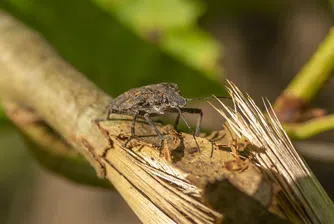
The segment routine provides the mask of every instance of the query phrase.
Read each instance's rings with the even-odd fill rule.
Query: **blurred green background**
[[[42,33],[45,38],[54,46],[63,57],[91,79],[112,95],[116,95],[134,87],[157,82],[166,81],[178,83],[185,96],[200,93],[205,95],[222,91],[217,81],[221,72],[219,61],[221,54],[220,44],[210,34],[199,27],[197,23],[198,18],[205,12],[205,7],[198,2],[174,0],[116,1],[51,1],[35,0],[31,1],[15,0],[5,1],[4,7],[13,14]]]
[[[57,0],[1,0],[0,7],[42,34],[62,57],[111,95],[116,96],[131,88],[164,81],[177,83],[185,97],[199,97],[213,94],[220,95],[226,94],[223,86],[225,78],[230,79],[259,102],[261,96],[266,96],[273,102],[316,49],[334,23],[334,0],[311,0],[299,1],[275,0],[271,1],[259,0],[252,1],[238,0],[234,1],[218,0],[201,1],[181,0]],[[6,119],[0,109],[0,223],[139,223],[137,219],[117,193],[72,183],[53,175],[36,165],[29,153],[26,145],[15,129]],[[334,155],[325,149],[317,151],[318,157],[305,153],[309,163],[332,197],[334,196],[333,185],[333,167]],[[332,79],[314,102],[314,106],[326,108],[330,113],[334,112],[333,93],[334,84]],[[195,104],[204,109],[204,129],[219,129],[222,121],[203,101]],[[333,148],[333,131],[316,137],[311,140],[326,142],[327,148]]]

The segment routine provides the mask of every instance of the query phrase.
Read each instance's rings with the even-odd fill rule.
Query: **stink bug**
[[[124,144],[124,148],[135,136],[135,125],[137,116],[142,116],[154,130],[160,139],[159,149],[163,148],[164,138],[151,119],[151,117],[162,115],[166,112],[177,113],[177,116],[174,127],[177,128],[180,117],[185,123],[193,137],[199,151],[199,146],[196,138],[199,134],[203,113],[201,109],[197,108],[185,108],[188,101],[199,99],[207,99],[205,98],[185,98],[182,96],[177,84],[171,83],[161,83],[157,84],[152,84],[138,88],[134,88],[120,95],[112,100],[108,107],[106,117],[97,121],[110,120],[110,114],[121,114],[133,116],[131,131],[131,135]],[[183,115],[183,113],[191,113],[199,115],[197,122],[195,134]]]

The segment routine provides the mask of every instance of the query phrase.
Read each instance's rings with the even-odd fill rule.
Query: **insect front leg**
[[[110,120],[110,114],[114,113],[113,112],[112,108],[112,104],[109,104],[107,108],[107,110],[106,117],[104,118],[100,118],[93,120],[97,123],[98,122],[106,121]]]
[[[110,104],[107,109],[107,113],[105,119],[105,120],[109,120],[110,119],[110,115],[112,112],[112,104]]]
[[[133,118],[131,128],[131,135],[124,144],[125,149],[127,145],[135,136],[135,124],[138,113],[139,112],[135,112],[133,115]]]
[[[160,147],[160,154],[164,143],[164,138],[160,132],[157,128],[152,121],[149,116],[151,115],[147,113],[143,115],[145,116],[144,117],[149,124],[154,130],[156,134],[157,134],[160,139],[160,144],[159,149]]]
[[[196,114],[200,114],[199,115],[196,126],[195,136],[199,136],[200,132],[201,122],[202,122],[203,114],[202,110],[198,108],[180,108],[181,112]]]
[[[193,137],[197,147],[198,151],[200,151],[200,148],[198,142],[197,142],[195,134],[190,126],[186,120],[182,113],[181,108],[177,107],[175,107],[175,108],[179,114],[179,115],[182,119],[186,125]],[[182,108],[185,109],[196,109],[194,108]],[[199,108],[198,110],[200,110]]]

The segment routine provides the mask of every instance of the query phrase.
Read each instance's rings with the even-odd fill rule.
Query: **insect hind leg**
[[[176,112],[177,114],[174,125],[174,129],[177,131],[178,130],[178,126],[180,117],[180,115],[177,111],[173,111],[171,112]]]

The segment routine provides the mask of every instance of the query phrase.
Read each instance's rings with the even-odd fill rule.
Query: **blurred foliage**
[[[3,110],[0,105],[0,123],[1,121],[1,120],[5,118],[5,115]]]
[[[204,6],[197,1],[173,0],[125,0],[121,1],[95,0],[95,2],[111,14],[116,16],[123,24],[129,27],[137,34],[145,39],[147,39],[161,47],[162,50],[174,56],[192,67],[196,68],[211,78],[215,79],[219,70],[219,65],[218,60],[221,51],[217,42],[205,32],[199,29],[196,23],[198,18],[204,11]]]
[[[64,153],[52,145],[46,148],[45,147],[41,147],[28,136],[23,135],[26,145],[37,161],[44,168],[48,170],[53,173],[75,182],[78,183],[92,186],[105,188],[114,190],[113,186],[111,186],[110,182],[104,179],[99,179],[96,174],[95,170],[93,168],[84,157],[77,153],[74,149],[70,147],[63,149],[61,149],[65,151]],[[61,146],[55,143],[54,145]]]
[[[26,169],[28,159],[26,159],[27,155],[27,151],[24,150],[24,146],[20,140],[20,138],[14,128],[8,125],[7,125],[0,130],[0,184],[12,180],[13,176],[15,176],[14,180],[19,176],[22,171]]]
[[[283,12],[280,10],[286,10],[287,5],[293,5],[294,3],[288,0],[273,0],[269,1],[263,0],[255,0],[251,1],[247,0],[233,0],[235,1],[227,0],[207,0],[207,8],[209,12],[209,16],[213,17],[217,16],[218,17],[234,17],[234,19],[238,19],[238,17],[249,14],[256,15],[257,13],[269,15],[276,16],[278,12]]]
[[[25,187],[32,180],[31,169],[31,160],[29,159],[28,152],[25,148],[18,134],[13,127],[5,125],[7,126],[1,126],[0,133],[0,223],[5,223],[8,218],[9,212],[12,207],[13,203],[13,198],[18,188]]]
[[[165,1],[161,0],[151,1],[127,1],[92,1],[86,0],[80,1],[68,0],[9,0],[0,4],[3,8],[43,34],[46,39],[52,44],[63,57],[107,92],[115,96],[131,88],[164,81],[177,83],[185,96],[190,97],[211,95],[212,94],[222,95],[227,94],[218,81],[222,71],[218,65],[220,51],[217,42],[208,34],[201,30],[196,24],[196,20],[204,11],[204,6],[198,2],[181,0]]]

